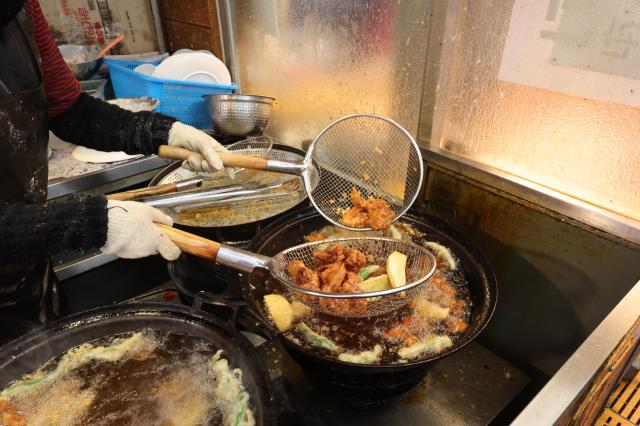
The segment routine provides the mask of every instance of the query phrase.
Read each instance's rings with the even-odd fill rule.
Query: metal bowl
[[[90,78],[97,72],[102,62],[102,58],[97,58],[99,52],[92,46],[70,45],[63,45],[58,47],[67,65],[78,80],[82,81]]]
[[[235,136],[240,137],[262,135],[269,122],[273,105],[275,98],[254,95],[232,94],[203,95],[212,121],[212,129],[215,134],[224,137],[231,137]]]

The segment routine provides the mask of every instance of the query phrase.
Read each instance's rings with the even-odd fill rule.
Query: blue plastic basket
[[[160,64],[156,62],[139,62],[112,60],[107,60],[116,98],[148,96],[159,100],[160,104],[157,111],[170,116],[174,117],[184,123],[200,129],[211,129],[211,121],[202,95],[230,93],[237,88],[236,84],[228,85],[206,84],[182,81],[160,79],[144,75],[132,70],[143,63]]]

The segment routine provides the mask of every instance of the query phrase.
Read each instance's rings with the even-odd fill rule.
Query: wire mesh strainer
[[[426,248],[410,242],[378,237],[345,238],[306,243],[287,249],[271,257],[260,255],[224,245],[163,225],[159,225],[166,235],[184,251],[251,274],[256,268],[268,270],[295,297],[327,314],[348,317],[365,317],[381,315],[394,311],[410,302],[416,295],[420,288],[435,272],[436,264],[435,258]],[[406,270],[407,284],[401,287],[373,292],[344,294],[318,291],[298,286],[287,270],[287,265],[294,260],[301,260],[309,269],[318,266],[318,260],[313,257],[313,251],[318,248],[335,245],[336,243],[359,250],[374,259],[374,263],[385,263],[386,259],[392,252],[397,251],[407,256],[407,265]]]
[[[385,200],[393,211],[395,220],[404,214],[414,202],[419,192],[423,176],[422,158],[418,146],[412,136],[394,121],[384,117],[367,114],[358,114],[342,118],[331,124],[318,135],[311,145],[304,161],[300,163],[244,157],[227,153],[219,153],[224,165],[242,167],[297,175],[303,177],[307,193],[314,206],[327,219],[336,225],[353,230],[366,230],[372,228],[351,228],[342,223],[342,214],[352,206],[350,196],[352,188],[356,188],[365,198],[373,197]],[[191,153],[183,148],[160,147],[159,154],[167,158],[186,159]]]
[[[395,220],[404,214],[411,206],[419,193],[423,176],[423,164],[418,145],[409,133],[395,122],[387,118],[371,115],[355,115],[340,119],[322,131],[311,146],[307,155],[312,161],[319,174],[318,183],[311,192],[310,199],[319,212],[328,220],[345,228],[353,230],[360,230],[364,228],[351,228],[341,223],[343,212],[351,206],[350,192],[355,187],[365,199],[371,197],[383,199],[388,203],[395,215]]]

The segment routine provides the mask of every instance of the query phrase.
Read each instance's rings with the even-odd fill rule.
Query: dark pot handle
[[[244,301],[231,301],[209,292],[203,291],[196,293],[192,303],[192,308],[212,313],[221,318],[225,321],[225,325],[234,330],[251,332],[260,336],[270,341],[276,339],[280,334],[273,329],[269,323],[258,314],[245,305]]]
[[[254,333],[264,338],[269,341],[275,340],[279,337],[279,333],[264,319],[257,313],[248,307],[243,305],[238,311],[236,317],[236,326],[238,329]]]

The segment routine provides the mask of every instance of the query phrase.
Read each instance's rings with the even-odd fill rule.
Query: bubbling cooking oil
[[[28,425],[109,425],[146,424],[167,426],[214,425],[240,424],[249,426],[255,423],[249,404],[249,397],[242,386],[241,373],[237,370],[231,370],[219,351],[207,341],[196,337],[167,332],[160,333],[147,330],[100,340],[80,346],[49,362],[37,371],[14,383],[2,392],[0,397],[7,400],[16,407]],[[234,385],[232,398],[220,393],[229,385]]]

